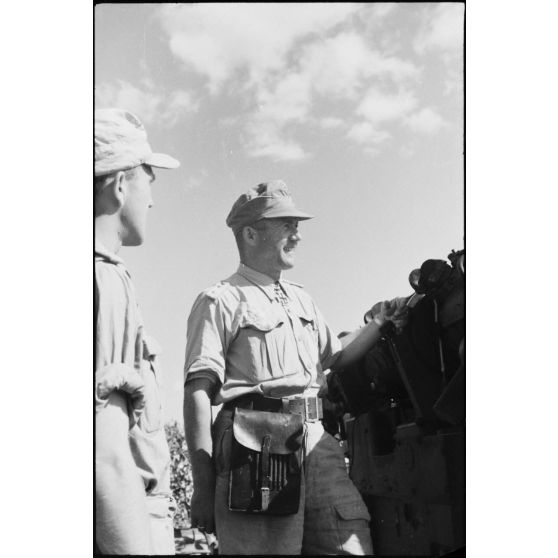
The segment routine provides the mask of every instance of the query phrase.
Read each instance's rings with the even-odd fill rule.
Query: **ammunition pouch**
[[[236,407],[234,411],[233,424],[233,435],[229,484],[229,510],[271,515],[287,515],[297,513],[299,507],[304,425],[303,417],[299,415],[253,410]]]

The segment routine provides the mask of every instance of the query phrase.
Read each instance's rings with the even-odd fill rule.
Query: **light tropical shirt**
[[[156,357],[161,351],[156,341],[144,332],[143,323],[131,278],[121,259],[97,242],[95,248],[95,280],[97,312],[95,330],[95,412],[101,413],[108,403],[108,397],[112,391],[117,390],[126,395],[130,422],[128,442],[139,473],[144,483],[148,495],[170,494],[170,456],[164,428],[160,392],[160,372]]]
[[[188,321],[185,369],[185,382],[198,378],[208,378],[214,383],[217,392],[212,404],[217,405],[248,393],[258,393],[270,397],[283,397],[303,393],[306,389],[321,386],[325,380],[324,373],[335,361],[341,350],[341,343],[331,330],[313,300],[300,285],[283,279],[277,281],[241,263],[236,273],[200,294],[193,305]]]

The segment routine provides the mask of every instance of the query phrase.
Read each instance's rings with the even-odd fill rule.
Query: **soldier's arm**
[[[371,347],[381,338],[383,326],[389,321],[395,326],[397,331],[406,324],[407,318],[406,298],[401,297],[392,300],[379,303],[379,307],[371,321],[362,327],[341,338],[342,350],[332,367],[333,370],[340,369],[352,364],[362,358]]]
[[[126,399],[122,392],[114,391],[108,397],[107,404],[96,414],[96,541],[101,551],[106,554],[152,554],[152,545],[150,537],[149,518],[145,501],[145,488],[133,459],[128,442],[129,418]]]
[[[214,511],[215,473],[212,455],[212,444],[211,427],[212,423],[211,404],[211,395],[214,389],[214,382],[206,378],[199,378],[186,382],[184,390],[184,418],[186,442],[189,452],[193,478],[193,493],[191,505],[191,516],[192,526],[204,527],[208,532],[214,532]]]
[[[350,365],[362,358],[366,353],[381,337],[381,326],[373,320],[362,327],[341,338],[342,350],[332,367],[333,370],[341,369]]]

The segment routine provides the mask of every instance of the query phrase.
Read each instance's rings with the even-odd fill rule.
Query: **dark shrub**
[[[173,496],[177,503],[177,510],[174,519],[174,527],[178,529],[190,528],[190,505],[193,488],[192,474],[183,429],[184,428],[175,421],[165,424],[165,430],[170,450],[171,462],[171,474],[170,485]]]

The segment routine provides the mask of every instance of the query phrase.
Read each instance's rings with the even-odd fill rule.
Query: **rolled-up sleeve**
[[[127,395],[131,428],[137,422],[145,407],[144,392],[144,382],[139,371],[143,350],[143,329],[130,278],[123,268],[109,263],[95,262],[95,276],[98,293],[98,302],[95,347],[95,405],[96,413],[101,412],[108,403],[111,392],[120,391]]]
[[[186,383],[194,379],[207,378],[215,384],[220,384],[224,383],[225,373],[226,338],[225,316],[220,300],[203,293],[195,301],[188,319],[186,350],[184,373],[184,382]]]
[[[115,363],[102,367],[95,372],[95,408],[97,413],[104,409],[108,403],[110,394],[114,391],[121,391],[128,395],[130,426],[131,429],[138,421],[145,407],[145,384],[142,378],[134,368],[128,365]]]

